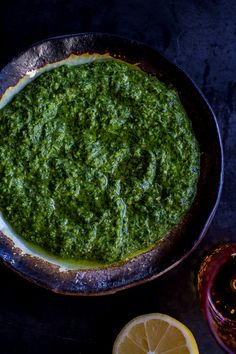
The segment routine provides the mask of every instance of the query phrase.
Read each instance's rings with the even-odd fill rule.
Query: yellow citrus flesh
[[[121,331],[117,337],[113,347],[113,354],[199,354],[197,344],[193,335],[189,329],[184,324],[169,316],[158,313],[154,313],[152,314],[142,315],[129,322]]]

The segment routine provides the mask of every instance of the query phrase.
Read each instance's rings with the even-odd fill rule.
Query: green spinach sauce
[[[17,234],[36,245],[62,258],[80,260],[97,261],[103,263],[117,262],[150,248],[167,234],[174,225],[178,223],[189,208],[194,198],[199,174],[199,149],[188,118],[182,106],[176,91],[162,83],[158,79],[122,62],[114,60],[106,60],[70,67],[65,65],[44,73],[28,85],[5,106],[0,111],[0,177],[1,181],[0,208],[5,218]]]

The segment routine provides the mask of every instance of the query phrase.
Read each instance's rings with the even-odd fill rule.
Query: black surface
[[[0,13],[0,65],[4,65],[15,55],[32,43],[47,37],[63,34],[88,31],[108,32],[143,41],[164,53],[168,57],[182,67],[195,81],[206,95],[217,116],[222,135],[225,154],[225,183],[219,208],[210,230],[204,240],[193,254],[182,264],[161,278],[148,284],[103,298],[71,298],[55,295],[47,291],[36,287],[23,280],[2,265],[0,267],[1,284],[0,301],[0,354],[24,353],[91,353],[96,352],[111,353],[112,344],[119,331],[127,321],[140,314],[157,311],[169,314],[184,322],[193,332],[198,342],[201,353],[212,354],[222,353],[211,336],[201,313],[195,286],[197,269],[204,254],[211,246],[224,240],[236,241],[236,197],[236,118],[236,22],[235,18],[236,6],[234,0],[226,1],[162,0],[136,1],[103,0],[92,1],[26,0],[2,2]]]

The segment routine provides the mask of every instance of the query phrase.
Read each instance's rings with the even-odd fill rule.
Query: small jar
[[[201,265],[198,274],[198,289],[202,308],[209,326],[215,338],[220,345],[227,353],[234,354],[236,353],[236,244],[230,244],[222,244],[215,248],[206,256]]]

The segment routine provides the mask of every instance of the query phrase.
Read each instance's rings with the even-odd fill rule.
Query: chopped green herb
[[[189,208],[194,199],[199,173],[200,158],[198,145],[193,133],[190,121],[187,116],[176,91],[162,83],[155,77],[122,62],[114,60],[106,60],[70,67],[65,65],[44,73],[29,84],[4,107],[0,111],[0,177],[1,181],[0,208],[4,216],[15,232],[27,240],[60,257],[68,259],[98,261],[102,263],[110,263],[123,260],[152,247],[168,233],[172,227],[178,223]]]

